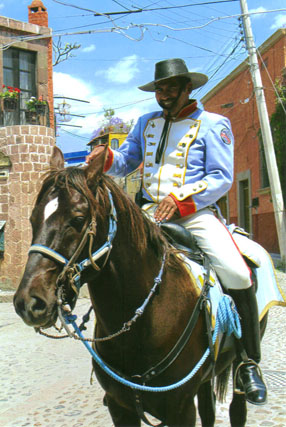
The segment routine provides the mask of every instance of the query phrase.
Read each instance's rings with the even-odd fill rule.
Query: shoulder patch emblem
[[[220,135],[222,140],[225,144],[230,145],[232,142],[232,134],[230,130],[226,128],[223,128],[221,131]]]

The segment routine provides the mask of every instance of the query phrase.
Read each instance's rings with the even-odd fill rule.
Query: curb
[[[13,302],[13,298],[15,291],[1,291],[0,289],[0,303],[11,303]]]

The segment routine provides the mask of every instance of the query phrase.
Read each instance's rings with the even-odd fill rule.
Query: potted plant
[[[0,92],[0,99],[3,99],[3,104],[5,112],[6,111],[15,111],[17,108],[20,91],[20,89],[9,86],[7,86],[3,84],[2,88],[2,92]]]
[[[41,97],[37,99],[36,97],[32,96],[29,100],[25,102],[27,107],[27,111],[25,113],[27,123],[36,124],[39,122],[39,115],[44,115],[46,111],[47,106],[47,102],[42,99],[42,97]]]
[[[38,114],[43,115],[45,114],[47,105],[47,102],[42,99],[42,97],[41,97],[37,99],[36,97],[32,96],[27,102],[26,100],[26,104],[28,111],[35,112]]]

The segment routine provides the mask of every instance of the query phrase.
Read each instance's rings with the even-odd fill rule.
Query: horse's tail
[[[216,396],[219,402],[223,403],[225,401],[227,392],[229,378],[231,370],[231,365],[229,366],[217,376],[216,381]]]

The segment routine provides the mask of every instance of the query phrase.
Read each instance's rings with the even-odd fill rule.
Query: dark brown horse
[[[141,317],[134,321],[129,330],[109,340],[96,343],[97,352],[109,367],[136,383],[140,383],[139,376],[164,359],[182,334],[198,299],[198,293],[183,263],[170,246],[157,225],[153,224],[116,184],[113,180],[103,174],[104,155],[96,158],[91,165],[83,168],[72,167],[63,169],[62,154],[56,149],[52,171],[46,176],[31,216],[33,234],[32,245],[24,274],[14,298],[14,304],[17,312],[28,325],[38,328],[48,328],[56,322],[58,315],[58,306],[62,304],[62,300],[73,308],[76,300],[76,284],[72,277],[78,273],[67,260],[72,260],[79,263],[100,251],[81,273],[81,283],[88,283],[90,296],[97,320],[95,332],[96,338],[109,336],[122,329],[122,325],[134,317],[134,312],[146,300],[162,267],[162,280],[156,293],[151,297]],[[141,426],[141,421],[135,402],[141,401],[139,407],[160,420],[167,426],[194,426],[196,422],[196,410],[193,398],[198,395],[199,411],[203,426],[214,426],[215,418],[211,380],[211,361],[209,357],[191,380],[178,388],[164,392],[142,392],[135,396],[133,390],[111,378],[94,362],[94,368],[98,381],[106,392],[104,401],[107,405],[115,426]],[[200,313],[187,343],[174,362],[155,378],[148,381],[148,386],[164,386],[178,382],[188,374],[202,357],[208,347],[204,316]],[[230,409],[231,426],[245,426],[246,416],[246,403],[243,394],[235,394]],[[235,350],[231,349],[218,358],[215,365],[215,374],[222,378],[235,359]],[[115,237],[110,238],[112,226],[115,220],[109,194],[111,194],[117,214],[117,229]],[[107,239],[112,240],[112,245],[105,246]]]

